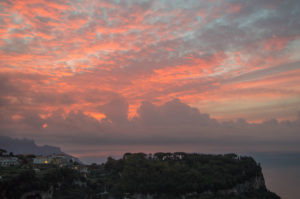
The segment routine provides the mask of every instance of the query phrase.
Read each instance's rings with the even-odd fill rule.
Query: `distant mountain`
[[[42,146],[38,146],[34,141],[35,140],[26,139],[22,139],[12,138],[5,136],[0,136],[0,148],[3,149],[4,149],[8,152],[12,152],[15,154],[26,154],[45,155],[49,155],[54,153],[57,154],[65,154],[64,151],[63,153],[59,147],[58,147],[46,145]]]

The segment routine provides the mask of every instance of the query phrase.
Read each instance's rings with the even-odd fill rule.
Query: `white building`
[[[19,161],[17,157],[0,157],[0,166],[14,166],[19,164]]]
[[[54,159],[54,158],[63,159],[67,161],[71,161],[70,160],[74,161],[76,159],[72,157],[65,154],[53,154],[48,157],[50,157]]]
[[[64,166],[68,165],[73,164],[74,160],[72,157],[64,154],[53,154],[48,157],[51,157],[52,161],[51,163],[55,165]]]
[[[73,160],[72,157],[68,156],[64,154],[51,154],[53,155],[43,156],[37,156],[37,157],[33,159],[33,164],[51,164],[63,166],[61,165],[67,165],[74,161]]]
[[[42,156],[37,156],[37,157],[33,159],[33,164],[47,164],[51,163],[52,160],[48,157]]]

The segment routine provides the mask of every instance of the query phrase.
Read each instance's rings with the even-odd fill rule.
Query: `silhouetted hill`
[[[204,154],[192,154],[181,152],[175,153],[157,153],[153,154],[135,153],[128,153],[124,154],[123,158],[118,159],[108,158],[106,162],[100,165],[94,164],[81,167],[57,167],[49,165],[43,165],[43,171],[37,171],[20,167],[4,168],[0,169],[0,175],[6,176],[0,182],[0,198],[7,198],[12,199],[27,198],[83,199],[81,198],[94,199],[121,199],[125,198],[130,199],[280,199],[280,197],[268,190],[265,184],[261,166],[253,158],[246,156],[239,156],[235,154],[214,155]],[[77,168],[85,168],[84,171]]]
[[[141,198],[164,199],[170,198],[175,199],[179,198],[200,199],[255,199],[281,199],[276,194],[269,191],[266,187],[261,166],[252,157],[244,156],[239,156],[235,154],[215,155],[178,152],[176,153],[157,153],[153,154],[135,153],[126,153],[123,158],[116,160],[109,157],[104,166],[106,175],[103,181],[105,185],[105,190],[117,198],[121,198],[127,194],[131,195],[135,199]]]
[[[49,155],[54,153],[58,154],[59,153],[63,153],[59,147],[51,146],[47,145],[41,146],[35,145],[37,144],[33,141],[35,140],[26,139],[22,139],[12,138],[5,136],[0,136],[0,147],[1,149],[5,149],[8,152],[12,152],[15,154],[26,154],[45,155]]]

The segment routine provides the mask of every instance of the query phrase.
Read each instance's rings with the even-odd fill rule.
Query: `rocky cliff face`
[[[33,191],[25,193],[21,196],[21,199],[35,198],[46,199],[53,199],[53,191]]]
[[[224,195],[234,194],[238,195],[241,194],[262,189],[266,189],[264,178],[261,174],[260,176],[256,176],[248,180],[243,183],[241,183],[237,185],[230,189],[222,190],[219,191],[220,194],[226,194]]]
[[[264,177],[261,175],[252,178],[242,183],[238,184],[232,188],[224,190],[220,190],[216,193],[219,195],[242,195],[249,192],[254,192],[258,190],[266,190],[266,186],[265,184]],[[132,196],[124,197],[127,199],[153,199],[160,198],[160,196],[151,194],[133,194]],[[204,195],[208,195],[213,196],[214,194],[212,191],[208,190],[208,191],[198,194],[200,193],[190,193],[180,196],[181,199],[186,199],[192,197]]]

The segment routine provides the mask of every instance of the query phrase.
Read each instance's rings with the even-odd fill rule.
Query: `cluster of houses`
[[[35,165],[39,166],[40,165],[53,165],[61,167],[68,167],[78,171],[86,176],[87,172],[88,174],[88,170],[87,166],[80,164],[77,161],[77,159],[67,155],[63,154],[51,154],[53,155],[43,156],[38,156],[32,159],[34,160],[32,161],[33,165]]]
[[[68,155],[64,154],[53,154],[45,156],[36,156],[32,154],[28,154],[14,155],[12,153],[6,154],[6,150],[0,149],[0,170],[2,166],[3,167],[11,167],[18,166],[26,168],[32,168],[37,172],[39,172],[41,168],[42,169],[46,169],[49,167],[65,167],[70,168],[76,170],[81,173],[86,177],[88,173],[88,166],[84,165],[79,162],[78,163],[78,159]],[[0,178],[1,180],[1,175]]]
[[[60,166],[65,166],[72,165],[76,162],[76,158],[63,154],[51,154],[53,155],[43,156],[37,156],[33,158],[32,159],[32,164],[35,165],[46,165],[48,164]],[[0,166],[4,167],[11,166],[15,166],[21,164],[22,161],[17,157],[15,156],[0,156]]]
[[[76,159],[70,156],[68,156],[64,154],[51,154],[53,155],[43,156],[38,156],[34,158],[33,159],[33,164],[40,165],[45,165],[50,164],[54,165],[63,166],[73,165],[76,161]]]
[[[73,157],[65,154],[53,154],[46,156],[23,155],[20,155],[23,157],[11,155],[5,155],[1,154],[0,157],[0,167],[8,167],[21,165],[21,167],[24,163],[24,158],[28,160],[27,163],[29,162],[30,165],[37,168],[44,165],[45,166],[47,165],[52,166],[50,165],[61,167],[67,167],[72,168],[76,170],[81,170],[85,171],[86,167],[83,165],[78,163],[76,158]]]
[[[9,157],[4,156],[0,156],[0,166],[4,167],[11,166],[15,166],[20,164],[18,157],[13,157],[7,156]]]

